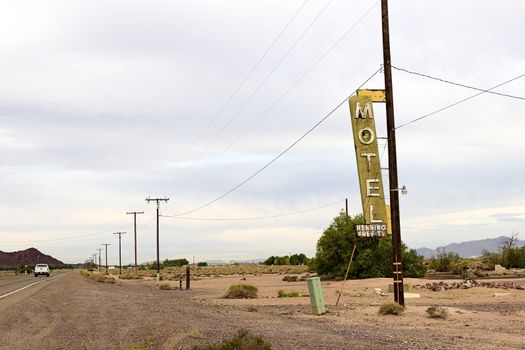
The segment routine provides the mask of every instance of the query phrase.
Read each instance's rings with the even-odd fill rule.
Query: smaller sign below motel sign
[[[387,233],[387,226],[388,225],[380,223],[382,224],[367,224],[355,225],[355,229],[356,231],[357,237],[361,238],[364,237],[385,237]]]

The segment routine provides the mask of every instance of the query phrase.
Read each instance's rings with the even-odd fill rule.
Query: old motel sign
[[[351,97],[349,101],[351,116],[359,179],[363,211],[366,225],[357,225],[356,230],[359,237],[370,237],[385,236],[387,229],[387,218],[380,162],[378,150],[377,137],[372,103],[373,101],[384,102],[384,96],[383,91],[363,90],[359,90],[357,95]]]

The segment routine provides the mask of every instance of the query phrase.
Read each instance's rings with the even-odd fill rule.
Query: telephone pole
[[[98,256],[99,258],[98,270],[100,270],[101,262],[101,254],[102,248],[99,248],[97,249],[99,252]]]
[[[394,300],[404,307],[404,287],[403,283],[401,245],[401,235],[399,209],[399,197],[397,167],[396,142],[393,93],[389,32],[388,7],[388,0],[381,0],[382,26],[383,51],[386,107],[389,166],[390,201],[391,211],[392,235],[393,263]]]
[[[160,202],[163,201],[167,203],[169,199],[170,198],[164,197],[166,198],[151,198],[149,197],[145,199],[148,203],[152,201],[156,201],[156,236],[157,256],[157,280],[160,280],[160,271],[159,252],[159,214]]]
[[[127,233],[125,232],[114,232],[114,234],[118,234],[119,238],[119,276],[121,273],[121,235]]]
[[[112,244],[101,244],[105,246],[105,264],[106,274],[108,274],[108,267],[107,252],[107,246]]]
[[[133,214],[134,218],[134,251],[135,255],[134,266],[136,270],[137,268],[137,224],[136,217],[137,219],[137,214],[144,214],[144,212],[128,212],[125,214]]]

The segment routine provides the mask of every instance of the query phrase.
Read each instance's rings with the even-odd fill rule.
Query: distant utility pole
[[[399,195],[397,169],[396,140],[393,95],[393,89],[391,67],[391,61],[389,35],[388,4],[388,0],[381,0],[382,18],[382,29],[383,49],[386,108],[388,145],[389,167],[390,201],[391,211],[392,237],[393,259],[394,300],[404,307],[404,288],[403,283],[401,247],[401,240],[399,208]]]
[[[156,224],[157,222],[156,229],[156,236],[157,256],[157,280],[160,280],[160,272],[159,251],[159,214],[160,202],[163,201],[167,203],[169,199],[170,198],[151,198],[149,197],[145,199],[148,203],[152,201],[156,201]]]
[[[99,251],[98,257],[99,257],[98,261],[99,260],[98,268],[100,271],[101,261],[101,252],[102,248],[98,248],[97,250]]]
[[[121,235],[127,233],[125,232],[114,232],[114,234],[118,234],[119,238],[119,276],[121,273],[121,266],[122,268],[121,261]]]
[[[106,274],[108,274],[108,267],[107,252],[107,246],[112,244],[101,244],[105,246],[105,264]]]
[[[96,265],[96,254],[95,252],[92,256],[93,265],[95,266],[93,266],[95,269]]]
[[[137,224],[136,217],[137,219],[137,214],[144,214],[144,212],[128,212],[125,214],[133,214],[134,218],[134,249],[135,257],[134,264],[135,270],[137,267]]]

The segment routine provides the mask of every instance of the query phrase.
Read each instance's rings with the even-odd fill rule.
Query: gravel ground
[[[234,335],[239,329],[244,328],[272,343],[274,349],[489,349],[497,348],[523,349],[524,315],[522,308],[525,303],[521,298],[519,310],[497,310],[494,322],[485,328],[494,332],[485,332],[479,317],[487,316],[480,311],[453,308],[451,320],[434,320],[424,316],[425,305],[421,301],[410,306],[404,316],[377,316],[378,300],[355,298],[355,302],[329,307],[330,312],[323,316],[312,316],[306,298],[292,298],[284,303],[280,298],[271,303],[261,299],[230,301],[209,297],[210,290],[205,288],[205,281],[190,291],[160,290],[158,283],[143,281],[121,281],[117,284],[99,283],[73,272],[46,286],[31,296],[3,307],[0,316],[0,349],[125,349],[133,344],[142,344],[148,349],[187,349],[221,341]]]

